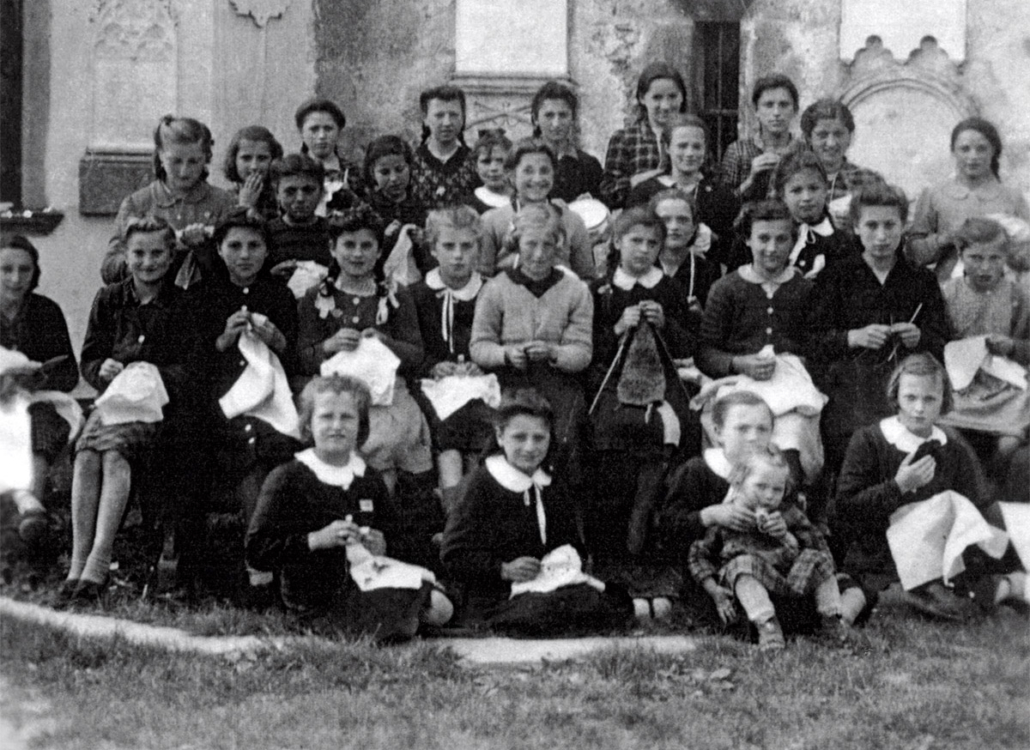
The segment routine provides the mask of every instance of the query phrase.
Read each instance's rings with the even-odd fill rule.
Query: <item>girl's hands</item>
[[[775,358],[761,356],[757,354],[743,355],[734,356],[731,361],[732,369],[738,373],[748,376],[757,381],[762,381],[771,379],[775,371]]]
[[[182,244],[188,246],[195,246],[204,244],[208,240],[207,226],[201,223],[195,223],[187,226],[182,230],[179,239]]]
[[[617,336],[621,337],[626,331],[639,325],[642,317],[642,313],[640,305],[634,305],[624,309],[622,314],[614,327],[614,331]]]
[[[907,348],[912,349],[918,346],[921,336],[921,331],[915,324],[907,322],[895,323],[891,328],[891,332],[899,336],[903,345]]]
[[[883,347],[886,343],[891,333],[891,326],[879,324],[872,324],[859,329],[853,329],[848,331],[848,344],[849,348],[863,348],[877,350]]]
[[[312,551],[345,547],[348,543],[361,541],[361,533],[359,528],[352,520],[336,520],[319,530],[308,534],[307,538],[309,549]]]
[[[716,505],[709,506],[701,510],[701,521],[706,527],[717,526],[736,531],[748,531],[756,529],[756,520],[753,512],[732,504],[721,503]]]
[[[785,521],[779,511],[772,511],[765,514],[762,518],[758,519],[758,527],[759,531],[777,539],[781,539],[789,532]]]
[[[525,556],[506,563],[502,563],[501,568],[501,576],[502,580],[514,582],[525,582],[533,579],[538,575],[541,568],[540,562],[536,558]]]
[[[529,361],[523,345],[509,345],[504,347],[504,356],[509,365],[520,371],[524,371],[527,367]]]
[[[752,160],[750,171],[747,179],[752,181],[761,174],[775,168],[778,164],[780,160],[780,156],[774,152],[765,152]]]
[[[914,461],[918,449],[908,454],[899,467],[895,476],[895,481],[902,493],[906,494],[916,491],[930,482],[934,477],[936,466],[936,462],[932,455],[926,455],[919,459]]]
[[[734,602],[734,595],[730,590],[718,584],[711,578],[707,578],[704,583],[704,587],[706,591],[712,599],[716,607],[719,617],[723,624],[729,624],[735,621],[737,616],[737,611]]]
[[[665,318],[663,308],[659,302],[648,300],[640,302],[640,308],[645,320],[660,329],[664,327]]]
[[[278,351],[282,351],[285,347],[287,342],[284,335],[279,330],[271,320],[263,316],[251,318],[251,330],[271,349]]]
[[[1014,341],[1010,337],[998,334],[989,334],[986,340],[986,347],[991,354],[1002,356],[1009,356],[1012,352],[1014,348]]]
[[[323,352],[327,355],[333,355],[340,351],[354,351],[358,346],[362,336],[361,332],[356,329],[350,328],[341,328],[332,336],[324,341],[322,345]]]
[[[124,364],[111,358],[107,358],[102,363],[98,372],[98,377],[105,382],[109,382],[115,378],[118,374],[124,370]]]
[[[380,530],[369,528],[366,532],[360,535],[360,540],[363,545],[371,554],[379,556],[386,554],[387,546],[385,536]]]
[[[223,332],[216,341],[216,348],[220,351],[225,351],[235,343],[242,332],[246,329],[250,322],[250,315],[246,308],[241,308],[227,318],[225,328]]]
[[[397,235],[402,226],[400,219],[395,219],[387,226],[384,232],[384,238],[391,238]]]
[[[555,345],[543,341],[533,340],[524,345],[524,352],[529,361],[536,362],[546,362],[552,359],[555,352]]]
[[[264,185],[264,176],[260,173],[256,172],[252,172],[243,183],[239,191],[238,204],[249,208],[255,208]]]

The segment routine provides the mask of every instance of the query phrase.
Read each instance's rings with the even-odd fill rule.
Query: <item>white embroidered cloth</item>
[[[247,364],[245,368],[231,388],[219,401],[219,406],[228,419],[243,415],[253,416],[269,424],[280,433],[299,438],[298,422],[299,418],[284,370],[276,354],[259,338],[246,330],[238,339],[238,347]]]
[[[1003,356],[994,355],[989,352],[986,345],[986,336],[977,336],[950,342],[945,345],[944,352],[945,365],[953,390],[963,391],[971,384],[977,372],[981,370],[988,374],[1024,390],[1028,388],[1027,369],[1018,363]]]
[[[432,405],[440,420],[445,420],[468,403],[478,398],[492,408],[499,408],[501,400],[501,389],[496,374],[478,376],[458,375],[447,376],[438,380],[424,378],[421,382],[423,392]]]
[[[540,572],[533,580],[521,582],[513,582],[511,589],[511,598],[526,593],[548,593],[566,586],[586,583],[599,591],[605,591],[605,583],[582,572],[582,561],[577,551],[570,545],[563,545],[546,554],[541,561]]]
[[[169,402],[169,397],[158,369],[155,365],[145,362],[134,362],[126,366],[110,383],[102,395],[98,397],[94,403],[104,425],[114,425],[135,422],[155,423],[163,420],[163,406]]]
[[[425,582],[436,583],[435,575],[428,569],[384,556],[373,555],[369,550],[359,543],[347,545],[346,552],[350,565],[349,574],[361,591],[369,591],[386,588],[417,589]]]
[[[295,298],[300,299],[312,288],[321,283],[328,276],[328,268],[314,261],[308,260],[298,261],[287,283]]]
[[[375,336],[360,338],[358,347],[353,351],[340,351],[321,364],[320,371],[321,376],[336,374],[352,376],[364,382],[370,391],[373,405],[392,405],[397,371],[401,360],[384,344]]]

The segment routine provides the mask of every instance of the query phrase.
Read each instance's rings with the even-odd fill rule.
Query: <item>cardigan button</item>
[[[766,328],[766,333],[770,335],[773,333],[773,329],[771,327],[767,327],[769,328]]]
[[[771,306],[767,308],[767,313],[771,315],[774,313],[774,308]]]

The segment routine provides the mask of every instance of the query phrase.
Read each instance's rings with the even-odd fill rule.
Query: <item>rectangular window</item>
[[[12,203],[16,207],[20,207],[22,202],[22,79],[23,71],[22,0],[0,0],[0,150],[0,201]]]
[[[738,138],[739,104],[740,23],[719,21],[697,21],[695,25],[694,66],[696,88],[701,95],[698,113],[707,124],[712,140],[712,153],[717,162],[721,160],[726,147]]]

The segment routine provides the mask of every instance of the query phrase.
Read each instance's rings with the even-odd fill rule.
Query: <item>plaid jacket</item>
[[[747,192],[741,192],[740,187],[746,180],[750,172],[752,161],[764,152],[760,142],[757,138],[735,140],[727,149],[720,166],[718,182],[731,190],[744,201],[760,200],[766,197],[770,191],[771,170],[761,174],[755,179]],[[798,153],[806,149],[802,139],[792,138],[786,153]]]
[[[630,178],[638,173],[659,168],[661,161],[659,141],[645,118],[632,127],[616,131],[610,139],[606,155],[604,171],[600,185],[601,200],[614,209],[624,207],[630,188]]]

